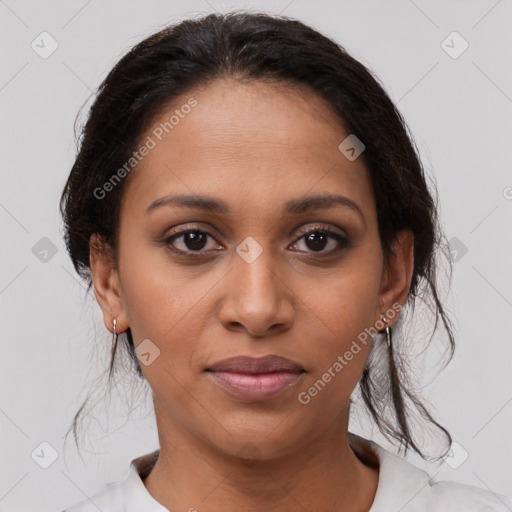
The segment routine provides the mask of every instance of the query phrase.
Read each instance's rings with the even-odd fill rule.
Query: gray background
[[[157,448],[157,437],[149,399],[125,421],[128,409],[136,407],[143,394],[127,401],[130,381],[120,382],[120,392],[107,402],[99,402],[85,438],[91,442],[80,460],[72,441],[64,445],[63,437],[85,395],[106,364],[106,351],[111,341],[93,297],[86,297],[84,285],[78,279],[62,244],[58,200],[75,154],[73,123],[78,110],[125,50],[163,25],[197,14],[245,7],[297,17],[333,37],[378,75],[405,117],[415,137],[426,168],[436,176],[441,206],[441,218],[452,247],[459,250],[449,302],[456,318],[458,349],[453,362],[424,390],[437,416],[465,451],[454,453],[448,461],[426,467],[438,478],[453,480],[504,493],[512,493],[512,380],[511,373],[512,244],[510,234],[512,207],[511,145],[512,71],[510,64],[512,2],[508,0],[451,1],[401,0],[382,2],[279,0],[254,2],[188,1],[26,1],[0,0],[0,35],[2,46],[0,78],[2,187],[0,193],[0,220],[2,231],[0,290],[2,338],[0,417],[1,440],[0,511],[55,511],[91,495],[107,482],[122,478],[132,458]],[[458,31],[470,46],[457,58],[450,57],[440,45],[451,32]],[[58,42],[58,49],[45,60],[30,47],[45,30]],[[58,457],[46,470],[39,466],[52,450],[41,442],[50,443]],[[363,425],[354,425],[352,429],[369,436]],[[30,454],[45,452],[37,464]],[[104,381],[97,384],[101,398]],[[387,447],[376,432],[373,437]],[[456,40],[452,51],[462,48]]]

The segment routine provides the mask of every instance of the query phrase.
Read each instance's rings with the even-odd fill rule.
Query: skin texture
[[[399,234],[389,266],[385,268],[379,239],[374,194],[362,157],[350,162],[337,148],[348,135],[327,102],[306,88],[270,82],[223,79],[188,92],[161,113],[152,126],[168,120],[173,111],[193,96],[199,103],[149,153],[131,174],[122,200],[118,270],[105,251],[97,250],[97,237],[91,237],[91,264],[95,293],[109,331],[116,317],[118,333],[131,328],[136,346],[147,338],[159,348],[160,354],[149,366],[140,365],[152,390],[160,442],[160,458],[144,483],[154,498],[172,511],[269,510],[337,510],[368,511],[374,499],[379,473],[360,462],[347,441],[349,398],[361,375],[371,345],[366,345],[306,406],[297,400],[299,392],[308,390],[366,328],[374,325],[395,303],[405,303],[413,271],[413,235],[408,229]],[[244,402],[229,396],[203,370],[216,361],[237,355],[257,356],[275,354],[294,360],[307,370],[295,386],[264,402]],[[225,201],[233,212],[224,214],[166,205],[146,215],[145,210],[156,199],[170,194],[207,195]],[[358,203],[365,220],[346,205],[285,215],[282,210],[286,201],[324,193],[343,195]],[[210,254],[197,257],[179,256],[160,242],[176,228],[200,230],[211,235],[199,250]],[[320,226],[349,237],[348,248],[329,237],[324,245],[308,244],[303,230]],[[237,254],[236,247],[249,235],[262,247],[262,253],[250,264]],[[190,254],[195,246],[185,235],[167,244]]]

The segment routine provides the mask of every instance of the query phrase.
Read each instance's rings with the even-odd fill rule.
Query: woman
[[[426,456],[412,424],[420,422],[446,439],[446,454],[452,439],[411,391],[402,325],[418,299],[429,303],[445,329],[451,351],[454,345],[451,324],[437,295],[435,258],[441,239],[435,204],[404,121],[376,79],[340,46],[297,20],[242,12],[184,21],[147,38],[125,55],[104,80],[85,126],[78,155],[61,198],[67,247],[77,272],[93,286],[106,326],[114,335],[111,365],[113,371],[119,333],[134,362],[134,369],[151,387],[161,449],[133,460],[124,479],[66,510],[71,512],[127,510],[131,512],[257,510],[358,511],[511,510],[512,498],[466,485],[431,481],[427,474],[373,442],[348,432],[351,396],[356,388],[380,431],[401,448]]]

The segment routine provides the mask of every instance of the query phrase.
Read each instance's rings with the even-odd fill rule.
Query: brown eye
[[[320,251],[324,249],[328,242],[328,237],[325,233],[319,232],[313,232],[305,236],[305,243],[308,248],[314,251]]]
[[[309,253],[316,253],[328,255],[350,246],[350,242],[348,238],[332,230],[323,228],[321,229],[317,227],[304,232],[301,237],[292,247],[302,246],[304,248],[299,248],[299,251]]]
[[[208,249],[204,250],[208,244],[208,239],[215,240],[207,232],[195,229],[194,230],[188,229],[190,230],[184,230],[166,238],[163,242],[171,249],[183,253],[197,252],[200,253],[218,248],[219,246],[214,244]]]
[[[208,234],[207,236],[204,232],[197,231],[190,231],[182,234],[184,244],[191,250],[199,250],[203,249],[206,244]]]

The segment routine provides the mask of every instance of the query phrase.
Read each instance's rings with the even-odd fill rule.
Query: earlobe
[[[109,246],[103,242],[97,234],[93,234],[90,238],[89,248],[90,252],[90,268],[93,281],[93,285],[96,298],[102,310],[105,325],[109,331],[113,332],[113,320],[116,319],[116,329],[118,333],[122,332],[128,328],[127,320],[120,290],[120,286],[118,272],[115,270],[112,252]]]
[[[384,272],[384,276],[380,296],[380,314],[379,318],[386,315],[386,311],[394,310],[398,304],[402,307],[406,300],[408,295],[414,269],[414,233],[409,229],[405,229],[398,232],[392,247],[394,253],[390,255],[388,265]],[[393,321],[388,324],[391,325]]]

